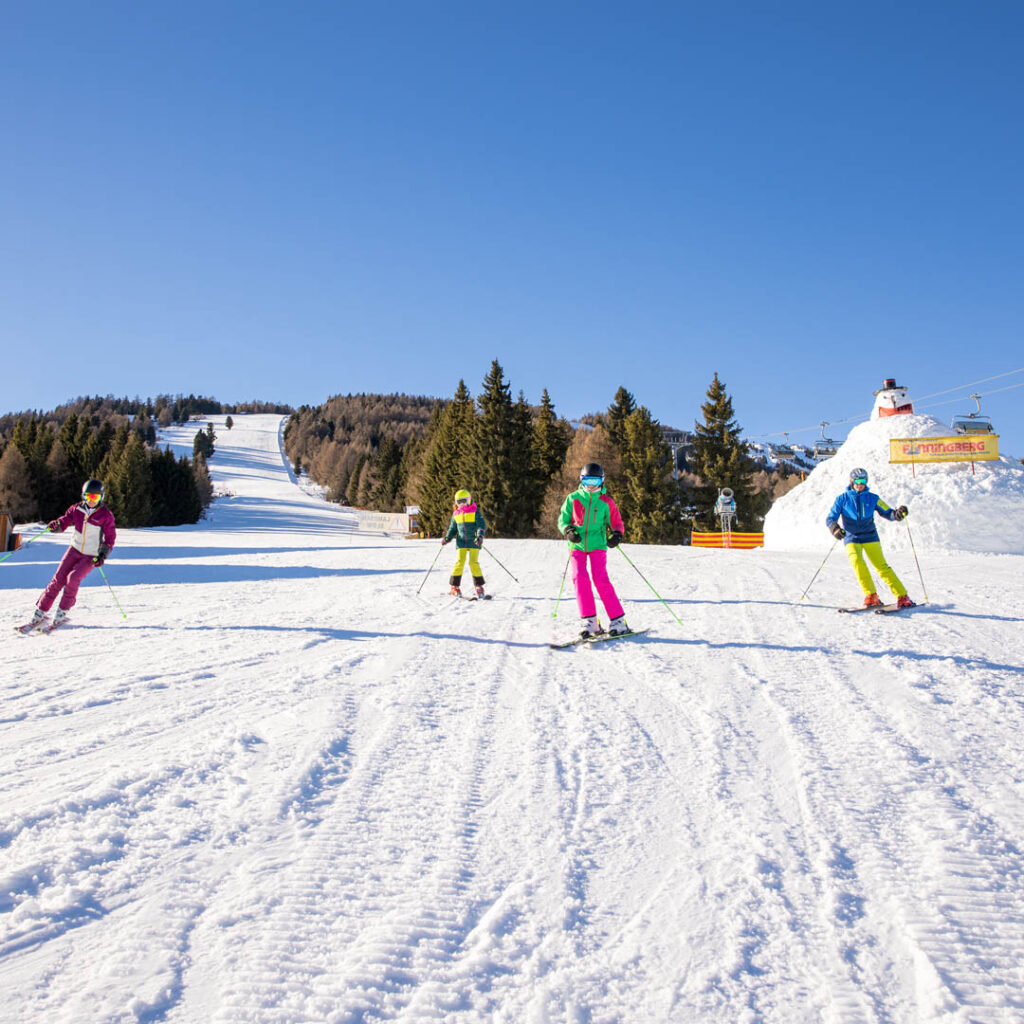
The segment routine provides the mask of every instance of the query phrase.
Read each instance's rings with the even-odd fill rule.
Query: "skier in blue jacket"
[[[826,521],[828,528],[837,539],[843,539],[848,557],[864,593],[864,606],[869,607],[882,604],[877,594],[867,561],[871,562],[882,579],[896,595],[898,607],[914,607],[914,602],[908,597],[906,589],[894,571],[885,560],[874,518],[875,513],[891,521],[900,521],[909,514],[906,506],[891,508],[867,488],[868,474],[866,469],[858,467],[851,471],[849,485],[835,500]]]

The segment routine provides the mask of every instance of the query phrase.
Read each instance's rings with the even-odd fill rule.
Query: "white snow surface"
[[[905,523],[893,523],[876,516],[881,540],[887,554],[894,552],[979,552],[1024,554],[1024,469],[1017,460],[1004,457],[991,462],[963,463],[889,464],[890,438],[950,436],[949,427],[930,415],[909,414],[869,420],[853,428],[835,456],[817,465],[803,482],[775,502],[764,520],[765,548],[780,551],[817,550],[824,554],[833,542],[824,522],[836,497],[848,486],[851,470],[864,467],[869,472],[869,488],[891,507],[906,505],[910,513]]]
[[[930,605],[905,615],[837,615],[834,606],[860,597],[845,559],[827,563],[805,602],[797,602],[818,561],[804,553],[628,546],[628,554],[681,620],[679,624],[622,556],[609,562],[632,625],[652,628],[648,637],[557,651],[546,641],[576,626],[570,601],[551,619],[566,556],[559,542],[491,540],[486,545],[518,578],[517,584],[484,552],[491,602],[452,602],[443,596],[452,555],[447,547],[417,596],[438,544],[358,533],[353,516],[298,488],[281,453],[278,417],[237,416],[232,432],[221,427],[211,472],[221,493],[207,520],[189,528],[124,530],[106,571],[128,617],[123,620],[98,572],[87,579],[67,631],[29,638],[6,633],[0,733],[0,1017],[6,1022],[722,1022],[1021,1022],[1024,1005],[1024,557],[944,553],[918,542]],[[0,566],[0,610],[10,626],[25,620],[67,542],[47,535]],[[872,461],[887,499],[918,504]],[[893,565],[920,591],[912,561],[897,553]],[[173,439],[187,449],[194,429],[179,429]]]

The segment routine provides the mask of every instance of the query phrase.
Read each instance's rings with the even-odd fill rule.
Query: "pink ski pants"
[[[94,567],[93,556],[81,553],[70,547],[64,555],[54,575],[37,602],[37,607],[44,612],[51,608],[58,594],[63,590],[59,606],[66,611],[71,609],[76,603],[78,590],[81,583]]]
[[[575,549],[571,553],[572,567],[572,577],[576,592],[577,603],[580,616],[586,618],[596,615],[596,605],[590,579],[596,587],[605,610],[610,620],[621,616],[625,613],[607,574],[607,550],[595,550],[588,552]],[[587,560],[590,559],[590,571],[588,575]]]

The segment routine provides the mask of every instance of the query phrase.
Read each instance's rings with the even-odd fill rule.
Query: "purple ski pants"
[[[572,562],[572,577],[576,592],[577,603],[580,616],[586,618],[596,615],[596,606],[591,581],[596,588],[609,619],[614,619],[624,615],[623,609],[608,576],[607,569],[607,550],[595,550],[588,552],[574,549],[571,556]],[[587,563],[590,559],[589,574]]]
[[[37,607],[44,612],[51,608],[58,594],[63,590],[59,607],[67,612],[76,604],[78,590],[81,583],[94,567],[93,556],[81,553],[70,547],[64,555],[54,575],[37,602]]]

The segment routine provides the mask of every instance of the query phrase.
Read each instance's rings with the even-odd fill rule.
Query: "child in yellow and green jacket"
[[[457,545],[458,553],[450,579],[450,592],[452,596],[461,596],[461,579],[467,555],[477,597],[484,597],[484,580],[479,563],[479,553],[486,531],[486,523],[482,512],[477,505],[473,503],[469,490],[461,489],[455,493],[453,513],[442,546],[454,539]]]

